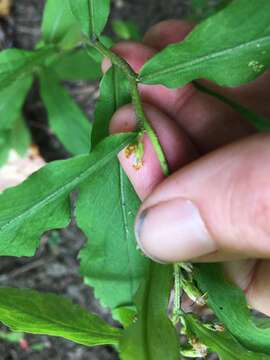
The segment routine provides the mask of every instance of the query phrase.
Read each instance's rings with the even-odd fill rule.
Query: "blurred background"
[[[105,310],[100,308],[99,303],[94,299],[90,288],[83,284],[83,280],[78,274],[78,263],[77,259],[78,252],[84,243],[84,237],[73,224],[67,229],[59,232],[53,231],[43,237],[40,248],[36,257],[30,259],[0,258],[0,286],[24,287],[44,291],[48,291],[66,295],[78,303],[100,314],[111,322],[110,316]],[[50,338],[46,336],[34,336],[8,333],[6,328],[0,325],[0,360],[48,360],[96,360],[113,360],[118,358],[113,349],[108,347],[89,349],[58,338]],[[28,49],[33,49],[40,36],[40,28],[45,0],[0,0],[0,45],[1,49],[13,47]],[[106,31],[108,35],[113,36],[111,25],[114,19],[130,20],[136,23],[142,33],[150,26],[162,20],[170,18],[182,18],[190,15],[191,0],[112,0],[112,15]],[[64,149],[48,128],[46,112],[42,104],[38,91],[38,87],[34,85],[28,97],[24,107],[24,114],[31,132],[33,140],[37,147],[31,155],[31,163],[21,162],[20,166],[21,170],[16,169],[18,177],[23,176],[20,172],[24,172],[29,165],[29,172],[42,164],[43,160],[50,161],[67,157],[68,155]],[[68,89],[91,119],[95,101],[98,95],[97,83],[89,82],[65,83]],[[11,184],[14,179],[9,178],[8,168],[0,173],[0,189]],[[11,159],[9,165],[11,170],[13,165]],[[17,166],[19,161],[14,160]]]

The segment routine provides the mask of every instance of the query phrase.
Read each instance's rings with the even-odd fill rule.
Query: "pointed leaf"
[[[0,92],[0,96],[1,100],[0,105],[0,129],[5,130],[12,129],[14,123],[19,116],[23,104],[26,96],[31,86],[32,82],[32,76],[26,76],[19,80],[4,88]]]
[[[11,148],[14,149],[20,156],[24,156],[31,144],[31,136],[29,131],[26,125],[25,120],[21,114],[16,121],[11,131],[10,132],[10,138]]]
[[[53,336],[59,336],[83,345],[90,346],[105,344],[111,344],[116,345],[119,340],[120,334],[119,330],[110,326],[97,316],[88,312],[79,306],[74,304],[69,300],[63,297],[52,294],[44,294],[29,290],[21,290],[13,288],[0,288],[0,321],[15,331],[37,334],[43,334]]]
[[[83,80],[95,80],[100,78],[102,74],[101,67],[101,60],[97,62],[89,56],[89,52],[84,49],[77,49],[71,52],[68,52],[59,57],[49,66],[49,70],[51,70],[56,74],[59,79],[64,80],[74,81]],[[96,51],[93,47],[91,51]]]
[[[138,292],[135,299],[138,311],[138,321],[126,330],[120,343],[120,352],[122,360],[133,360],[137,359],[144,360],[162,360],[166,359],[175,360],[179,360],[180,348],[180,340],[177,335],[176,331],[168,317],[168,303],[172,286],[172,267],[151,263],[148,275]]]
[[[65,89],[59,82],[54,74],[48,71],[44,71],[40,77],[41,91],[41,95],[47,110],[48,114],[50,127],[70,153],[77,155],[90,152],[90,146],[91,126],[90,122],[79,107]]]
[[[69,0],[47,0],[44,12],[42,26],[42,32],[43,38],[45,43],[49,44],[53,43],[58,44],[62,47],[70,47],[75,46],[77,42],[81,39],[80,29],[76,20],[70,11],[69,6]]]
[[[11,150],[14,149],[20,156],[24,156],[29,147],[31,142],[31,137],[29,131],[21,114],[20,115],[15,122],[12,129],[8,130],[0,130],[0,166],[4,165],[8,157]]]
[[[248,307],[245,296],[242,290],[225,279],[221,266],[218,264],[203,264],[199,265],[196,265],[197,269],[196,274],[196,279],[201,290],[207,293],[208,297],[208,303],[222,323],[224,323],[233,336],[244,346],[248,349],[252,351],[265,353],[270,355],[270,329],[263,329],[257,326],[252,319],[251,312]]]
[[[8,49],[0,52],[0,91],[11,85],[13,82],[21,80],[32,75],[37,66],[41,65],[45,60],[51,56],[54,52],[53,48],[44,48],[38,50],[32,51],[28,51],[16,49]]]
[[[87,277],[87,283],[94,287],[96,297],[100,300],[103,305],[112,309],[122,306],[131,305],[135,294],[144,275],[148,264],[148,260],[142,256],[136,248],[136,242],[134,234],[134,220],[140,204],[140,202],[133,188],[124,172],[120,166],[116,157],[93,178],[91,182],[81,186],[76,208],[76,216],[78,225],[82,229],[89,239],[86,248],[82,250],[80,254],[81,266],[81,273]]]
[[[7,190],[0,195],[0,256],[32,256],[38,246],[39,238],[45,231],[55,228],[62,228],[68,225],[70,218],[69,194],[76,189],[85,181],[90,181],[98,171],[111,161],[122,148],[134,140],[134,136],[129,134],[123,134],[108,138],[98,146],[92,154],[79,156],[68,160],[52,162],[31,176],[23,183],[16,187]]]
[[[92,146],[95,146],[97,144],[109,134],[109,124],[112,117],[116,110],[120,107],[126,104],[131,102],[131,98],[129,88],[129,84],[126,78],[120,70],[114,67],[112,67],[104,76],[100,84],[100,96],[96,106],[94,117],[95,118],[93,127],[92,132]]]
[[[149,84],[162,84],[172,88],[182,86],[198,78],[205,78],[213,81],[223,86],[237,86],[255,79],[269,67],[270,63],[270,5],[269,0],[260,0],[260,7],[257,0],[235,0],[223,10],[198,25],[183,42],[169,46],[146,63],[141,72],[141,82]]]
[[[102,31],[106,24],[109,15],[110,7],[110,0],[69,0],[70,9],[73,15],[80,25],[83,33],[91,38],[100,35]]]
[[[103,305],[112,309],[131,305],[136,291],[148,265],[148,260],[142,257],[136,249],[136,243],[134,235],[134,221],[140,202],[131,184],[121,168],[116,156],[90,184],[85,184],[79,195],[77,206],[77,221],[80,227],[89,238],[86,248],[80,253],[82,274],[86,276],[87,283],[94,287],[96,297],[100,299]],[[109,123],[115,111],[121,106],[131,101],[129,87],[120,71],[113,68],[104,76],[100,90],[100,97],[95,112],[95,118],[92,135],[93,147],[109,134]]]

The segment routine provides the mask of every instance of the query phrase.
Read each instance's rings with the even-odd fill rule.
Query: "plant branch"
[[[111,63],[121,69],[128,79],[137,79],[138,75],[137,75],[126,61],[122,58],[113,52],[105,46],[99,41],[95,41],[97,42],[91,43],[91,44],[98,52],[111,61]]]
[[[136,116],[138,120],[140,128],[146,132],[154,148],[157,157],[160,163],[161,168],[164,175],[167,176],[169,175],[169,169],[166,157],[163,150],[157,135],[148,120],[144,111],[141,99],[138,88],[138,85],[136,79],[130,79],[131,92],[133,105],[135,110]]]
[[[178,263],[174,264],[174,293],[173,312],[172,321],[174,325],[177,325],[182,314],[181,305],[181,300],[180,302],[182,288],[181,285],[181,278],[180,280],[181,274],[181,268],[180,264],[176,264]]]
[[[129,81],[133,105],[139,125],[140,129],[141,130],[146,132],[154,148],[156,154],[160,163],[161,168],[164,175],[167,176],[169,175],[169,169],[167,161],[163,150],[157,135],[148,120],[144,111],[138,87],[138,75],[123,58],[114,53],[109,49],[104,46],[100,41],[96,41],[90,45],[94,46],[96,50],[111,61],[111,63],[121,69],[126,76]]]

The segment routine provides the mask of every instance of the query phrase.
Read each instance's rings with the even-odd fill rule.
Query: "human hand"
[[[144,135],[145,151],[143,167],[138,171],[133,168],[131,158],[127,159],[123,151],[118,155],[122,165],[143,202],[136,220],[136,230],[138,242],[144,253],[156,261],[167,262],[189,261],[198,262],[227,261],[223,264],[229,277],[245,291],[249,303],[258,310],[270,314],[270,260],[270,218],[270,134],[258,134],[240,115],[218,100],[198,91],[191,84],[179,89],[173,90],[160,86],[149,86],[141,85],[140,89],[146,113],[161,142],[173,175],[165,180],[149,139]],[[173,20],[161,23],[151,28],[147,33],[142,44],[127,42],[118,44],[113,50],[126,59],[135,71],[139,71],[144,62],[170,43],[181,41],[192,28],[192,24]],[[210,86],[219,92],[264,115],[270,117],[270,73],[268,72],[255,81],[247,85],[234,89],[222,89],[212,84]],[[135,130],[136,120],[132,106],[128,105],[120,109],[113,117],[110,128],[112,133]],[[104,71],[110,65],[105,60]]]

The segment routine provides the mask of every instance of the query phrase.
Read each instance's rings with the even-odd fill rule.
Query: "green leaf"
[[[42,26],[42,33],[44,41],[47,45],[53,43],[58,44],[62,47],[66,48],[70,48],[76,45],[80,41],[81,37],[80,29],[77,22],[74,17],[70,11],[69,6],[69,0],[47,0],[44,12]]]
[[[79,156],[68,160],[52,162],[31,176],[24,182],[18,186],[7,190],[0,195],[0,256],[33,256],[39,243],[39,238],[46,230],[57,228],[62,228],[68,225],[70,218],[70,209],[69,194],[76,189],[85,181],[89,181],[95,177],[96,173],[115,157],[118,152],[125,146],[134,140],[134,135],[126,134],[120,134],[107,139],[98,146],[92,154]]]
[[[89,53],[86,49],[77,49],[70,52],[65,53],[59,57],[49,66],[49,70],[51,70],[56,74],[59,79],[64,80],[74,81],[83,80],[96,80],[100,78],[102,74],[101,67],[101,57],[99,62],[97,62],[93,59],[90,58]],[[94,52],[96,51],[93,47],[91,50]]]
[[[233,100],[225,96],[214,91],[203,84],[198,82],[193,82],[194,86],[199,90],[208,94],[218,99],[224,103],[228,105],[233,109],[239,113],[251,123],[257,130],[262,132],[266,132],[270,131],[270,119],[267,118],[261,115],[256,113]]]
[[[96,297],[100,299],[103,305],[112,309],[131,305],[135,294],[148,266],[148,260],[142,257],[136,249],[136,243],[134,235],[134,221],[140,202],[131,184],[121,168],[116,156],[92,182],[81,188],[77,204],[77,220],[80,227],[89,238],[86,248],[80,254],[82,274],[87,277],[86,282],[94,287]],[[113,68],[104,76],[100,90],[100,98],[97,104],[92,135],[93,148],[109,134],[109,123],[112,116],[119,107],[131,101],[129,87],[119,70]]]
[[[19,80],[4,88],[0,91],[0,96],[1,100],[0,107],[0,129],[5,130],[12,129],[14,123],[19,116],[20,115],[22,106],[25,100],[25,98],[32,84],[32,76],[26,76]]]
[[[112,26],[113,30],[117,36],[121,39],[126,40],[140,41],[142,38],[140,31],[137,25],[137,24],[134,23],[130,21],[115,20],[112,22]]]
[[[257,326],[252,319],[251,312],[248,307],[245,296],[242,290],[226,280],[225,280],[221,265],[217,264],[203,264],[199,265],[196,265],[196,279],[201,290],[207,293],[208,297],[208,303],[222,323],[224,323],[227,328],[230,332],[243,346],[252,351],[270,354],[270,329],[263,329]]]
[[[270,359],[270,357],[264,354],[260,353],[256,353],[249,351],[235,340],[226,330],[222,331],[215,330],[215,329],[210,327],[210,325],[206,325],[200,322],[195,316],[189,314],[185,316],[185,322],[189,330],[197,337],[199,341],[205,345],[213,352],[218,353],[220,360],[265,360]]]
[[[76,208],[76,213],[77,223],[87,236],[89,240],[86,247],[80,252],[81,268],[81,273],[87,278],[86,282],[94,288],[96,297],[100,300],[103,306],[113,309],[123,306],[131,305],[135,294],[141,281],[144,277],[146,269],[148,265],[148,260],[142,256],[136,248],[136,242],[134,234],[134,222],[140,203],[140,202],[133,188],[123,170],[122,170],[116,157],[112,161],[95,176],[92,181],[81,186]]]
[[[90,44],[84,44],[85,49],[89,57],[97,63],[100,64],[100,68],[104,58],[102,54],[94,47]],[[99,37],[99,42],[105,46],[107,48],[112,48],[114,44],[113,40],[109,37],[103,35]]]
[[[34,334],[41,334],[66,338],[67,339],[83,345],[90,346],[109,344],[118,345],[120,334],[119,330],[110,326],[96,315],[90,313],[83,308],[74,304],[69,300],[63,297],[52,294],[42,294],[35,291],[10,288],[0,288],[0,321],[10,328],[14,331],[24,332]]]
[[[260,0],[260,7],[257,0],[235,0],[226,8],[198,25],[183,42],[169,46],[146,63],[141,72],[141,82],[148,84],[161,84],[173,88],[179,87],[199,78],[205,78],[213,81],[223,86],[237,86],[253,80],[265,71],[270,64],[270,5],[269,0]]]
[[[0,167],[4,165],[8,158],[10,150],[10,131],[0,131]]]
[[[126,104],[131,102],[131,98],[129,89],[129,85],[128,81],[124,75],[120,70],[113,66],[104,76],[100,84],[100,97],[97,103],[94,116],[95,119],[92,131],[92,145],[94,146],[107,136],[109,132],[109,124],[112,117],[116,110],[120,107]]]
[[[11,131],[10,132],[10,144],[12,149],[14,149],[20,156],[24,156],[31,144],[31,136],[29,131],[25,123],[25,120],[21,114],[16,121]]]
[[[41,95],[48,112],[49,122],[51,128],[69,152],[76,155],[90,152],[91,124],[87,118],[62,85],[58,82],[57,78],[53,73],[44,70],[40,77]]]
[[[125,306],[114,309],[113,314],[113,316],[114,320],[118,321],[125,327],[123,328],[127,328],[136,320],[137,312],[135,306],[129,306],[123,307]]]
[[[97,52],[96,48],[89,44],[85,44],[85,49],[87,53],[91,60],[96,62],[96,63],[100,64],[100,69],[101,67],[101,65],[104,58],[102,54],[98,51]],[[99,42],[105,46],[106,47],[110,49],[114,44],[111,38],[103,35],[99,37]]]
[[[25,155],[25,154],[29,147],[31,142],[31,137],[29,131],[21,114],[20,115],[13,125],[13,128],[9,130],[0,130],[0,166],[4,165],[4,164],[8,158],[10,150],[13,149],[21,156]]]
[[[54,49],[50,47],[32,51],[28,51],[16,49],[8,49],[0,52],[0,91],[11,85],[13,82],[24,81],[28,82],[30,80],[24,80],[32,75],[35,70],[48,58],[54,53]]]
[[[69,0],[69,3],[72,14],[79,23],[81,27],[82,32],[89,37],[92,38],[100,35],[102,31],[106,24],[109,15],[110,9],[110,0]]]
[[[108,48],[112,48],[114,44],[114,41],[110,37],[105,35],[101,35],[99,38],[99,40],[102,44]],[[103,56],[100,55],[102,59],[103,61]],[[97,53],[99,54],[98,51]]]
[[[144,360],[162,360],[166,359],[175,360],[179,360],[180,350],[180,340],[177,335],[176,331],[168,317],[168,303],[172,286],[172,267],[151,263],[148,275],[138,292],[135,299],[138,311],[138,320],[129,328],[125,331],[123,337],[120,342],[120,349],[121,359],[126,360],[133,360],[137,359]]]

